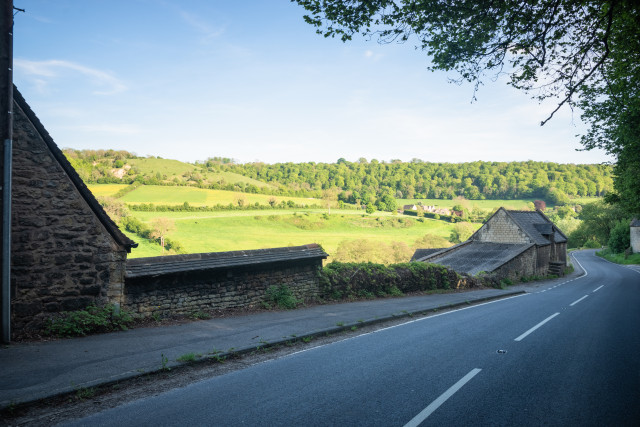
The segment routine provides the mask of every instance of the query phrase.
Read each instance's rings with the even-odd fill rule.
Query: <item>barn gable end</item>
[[[13,150],[11,303],[12,327],[14,335],[40,329],[45,318],[55,312],[81,309],[92,303],[122,302],[126,255],[136,244],[125,236],[107,215],[61,152],[19,92],[14,86],[14,119]]]

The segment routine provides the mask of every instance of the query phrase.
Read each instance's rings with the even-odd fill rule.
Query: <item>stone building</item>
[[[466,241],[457,245],[420,256],[417,252],[413,260],[445,265],[459,272],[473,275],[483,272],[494,275],[499,278],[517,279],[533,275],[562,274],[567,258],[566,250],[567,238],[541,211],[509,211],[501,207],[489,220]]]
[[[640,253],[640,219],[634,219],[630,225],[630,245],[633,253]]]
[[[14,86],[14,108],[12,200],[11,317],[12,331],[21,333],[40,329],[45,318],[55,312],[81,309],[91,303],[122,302],[126,256],[137,244],[124,235],[108,216],[77,174],[17,89]]]
[[[123,234],[105,212],[18,91],[14,86],[14,106],[11,251],[11,328],[13,337],[40,331],[50,317],[57,312],[83,309],[92,304],[114,303],[141,317],[158,313],[162,315],[187,314],[199,310],[260,306],[269,287],[287,285],[296,297],[303,300],[317,296],[319,287],[318,271],[327,255],[318,245],[243,251],[146,258],[127,260],[127,254],[138,245]]]

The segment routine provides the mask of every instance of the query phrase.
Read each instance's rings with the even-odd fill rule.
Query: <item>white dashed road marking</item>
[[[555,313],[533,327],[521,335],[516,338],[515,337],[515,341],[520,341],[533,332],[555,317],[561,313]]]
[[[475,368],[466,375],[435,400],[405,425],[405,427],[416,427],[434,412],[440,406],[482,370],[478,368]]]

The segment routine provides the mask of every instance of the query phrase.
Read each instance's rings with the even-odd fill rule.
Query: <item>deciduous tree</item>
[[[175,229],[174,223],[171,219],[164,217],[158,217],[153,219],[151,223],[152,227],[151,237],[155,239],[159,238],[161,243],[162,249],[164,255],[165,243],[165,238],[167,234]]]
[[[376,36],[381,43],[413,41],[431,57],[431,69],[457,72],[456,80],[472,82],[477,89],[487,77],[507,76],[511,85],[528,93],[538,100],[557,99],[557,104],[540,124],[545,124],[563,106],[579,106],[583,112],[582,118],[590,127],[580,140],[586,149],[602,148],[617,158],[615,188],[618,196],[610,196],[609,201],[620,203],[628,212],[640,212],[640,154],[640,4],[635,0],[543,0],[525,1],[503,0],[294,0],[310,13],[303,18],[326,37],[339,37],[344,41],[351,40],[354,35]]]

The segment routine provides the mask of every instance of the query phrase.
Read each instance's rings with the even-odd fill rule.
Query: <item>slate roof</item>
[[[241,251],[207,253],[128,259],[126,265],[126,277],[132,278],[146,276],[157,276],[183,272],[187,272],[222,269],[243,266],[251,266],[314,259],[326,259],[328,256],[318,244],[310,244],[301,246]]]
[[[495,243],[472,241],[468,241],[456,246],[458,248],[447,252],[442,256],[435,254],[420,261],[431,262],[446,266],[458,272],[474,275],[482,271],[491,272],[500,267],[534,245],[535,244],[511,244]]]
[[[410,261],[412,262],[430,255],[445,249],[446,248],[431,248],[427,249],[417,249],[414,253]]]
[[[630,227],[640,227],[640,219],[635,219],[631,222]]]
[[[553,226],[550,224],[546,223],[540,224],[541,223],[537,223],[533,225],[539,233],[540,232],[543,236],[546,235],[551,235],[553,232]]]
[[[91,192],[87,187],[59,148],[28,104],[14,84],[13,89],[14,101],[25,114],[47,146],[55,160],[59,164],[70,179],[90,208],[109,233],[117,243],[125,248],[128,252],[139,245],[124,234],[107,214]]]
[[[518,211],[506,210],[507,213],[520,227],[537,245],[546,245],[550,243],[549,239],[542,234],[551,234],[551,230],[555,231],[554,238],[555,242],[566,242],[567,240],[566,236],[540,211]]]

